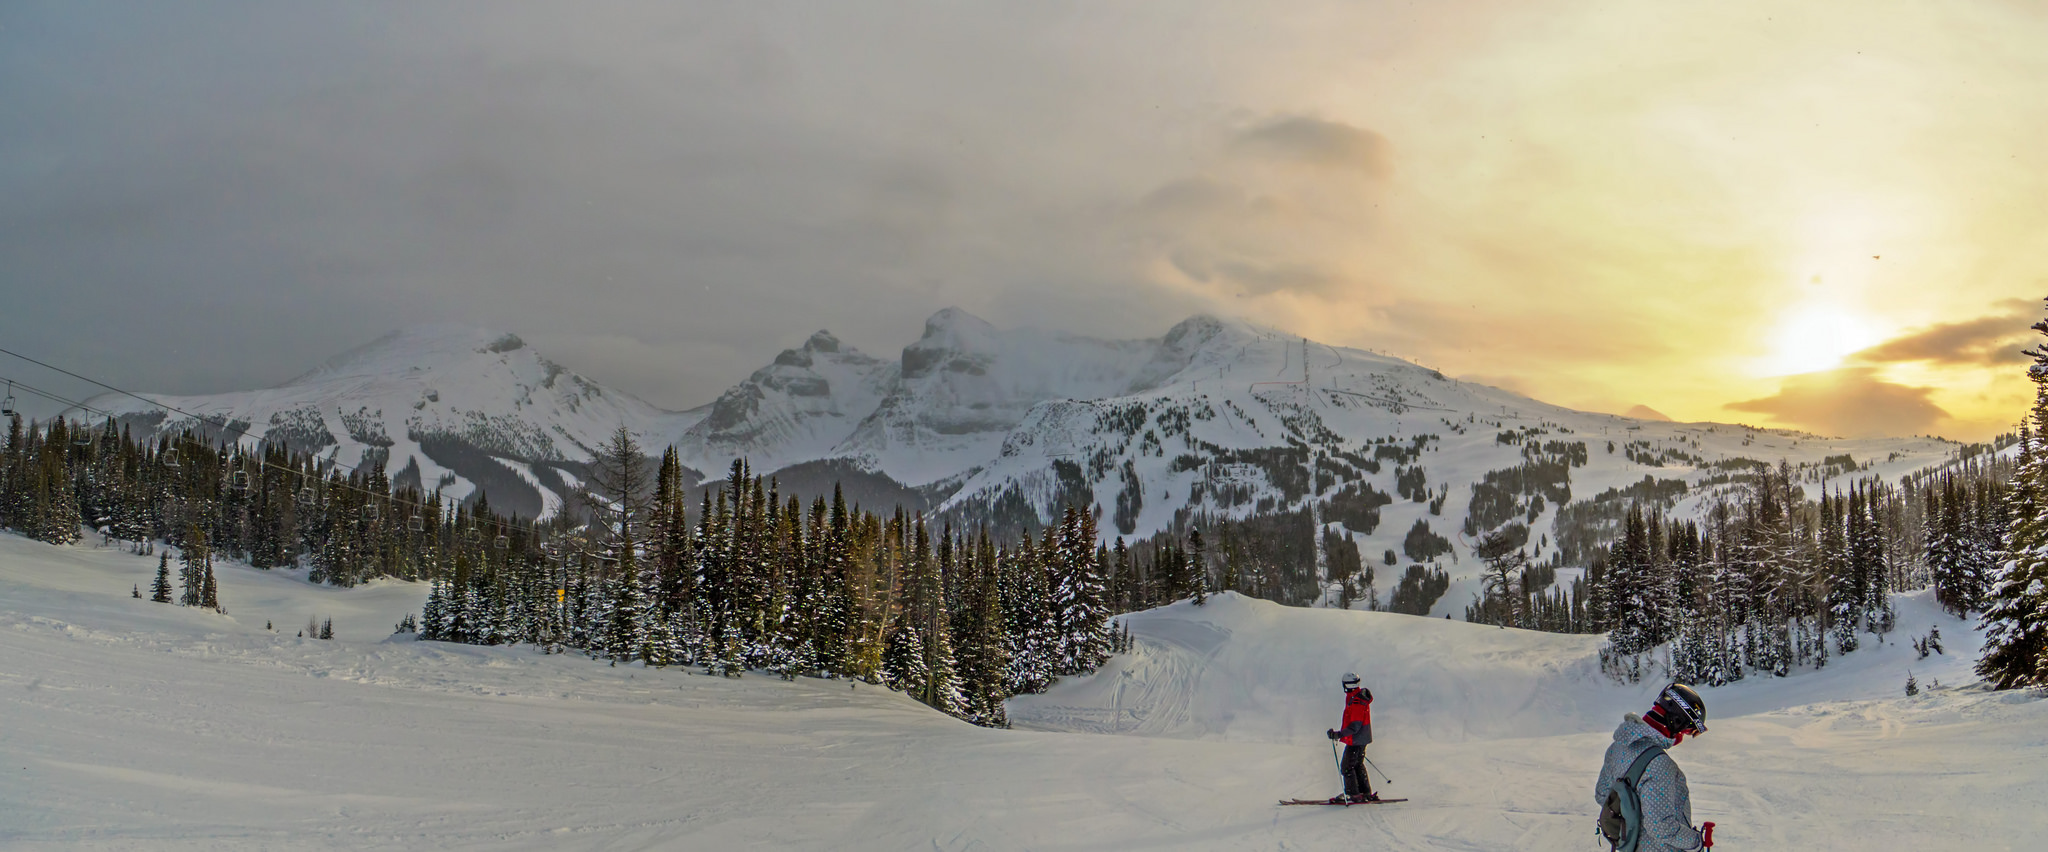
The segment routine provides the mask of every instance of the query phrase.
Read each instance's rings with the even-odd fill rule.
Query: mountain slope
[[[389,624],[422,600],[421,585],[386,581],[344,590],[234,564],[216,568],[226,615],[145,601],[118,587],[147,583],[156,563],[115,548],[52,546],[0,533],[0,745],[11,763],[0,779],[0,847],[11,849],[938,849],[1184,849],[1581,850],[1589,847],[1592,776],[1620,712],[1646,707],[1655,688],[1590,681],[1581,676],[1596,641],[1392,615],[1288,608],[1221,596],[1202,609],[1183,604],[1130,617],[1138,648],[1093,675],[1010,705],[1017,730],[977,729],[869,684],[616,666],[524,646],[453,646],[388,635]],[[1871,646],[1788,678],[1757,678],[1707,692],[1712,732],[1672,751],[1690,779],[1695,821],[1715,820],[1728,849],[1868,850],[2027,849],[2048,829],[2048,776],[2037,759],[2048,703],[2024,692],[1988,693],[1968,685],[1970,625],[1902,599],[1900,634],[1924,630],[1917,613],[1943,619],[1950,655],[1917,662],[1899,646]],[[1330,795],[1338,783],[1324,729],[1338,721],[1340,672],[1361,672],[1375,693],[1375,784],[1412,802],[1368,809],[1274,808],[1276,798]],[[334,617],[336,640],[293,636],[308,617]],[[1928,691],[1910,700],[1897,694],[1908,664]]]
[[[1002,530],[1043,523],[1068,504],[1101,507],[1105,535],[1145,536],[1203,515],[1216,519],[1305,512],[1304,526],[1351,535],[1366,556],[1458,567],[1482,532],[1520,524],[1538,558],[1562,553],[1570,564],[1610,533],[1625,503],[1642,499],[1681,514],[1694,512],[1762,466],[1787,461],[1808,488],[1856,477],[1894,478],[1950,457],[1957,445],[1930,438],[1842,440],[1728,424],[1682,423],[1573,411],[1365,350],[1314,343],[1273,329],[1206,316],[1189,317],[1155,339],[1105,340],[1036,329],[1002,329],[951,307],[935,313],[895,360],[871,357],[821,330],[699,409],[671,413],[578,376],[501,332],[457,326],[409,328],[342,356],[276,389],[161,400],[347,464],[383,459],[394,478],[465,499],[484,489],[498,506],[531,515],[560,506],[580,480],[592,450],[622,423],[652,452],[674,443],[686,467],[715,476],[740,457],[761,473],[787,472],[792,482],[848,481],[858,502],[937,510],[963,526],[987,522]],[[191,425],[130,398],[95,399],[144,432]]]
[[[845,346],[827,331],[818,331],[800,348],[785,350],[770,364],[723,393],[708,409],[704,417],[685,432],[676,446],[680,455],[701,470],[720,472],[734,459],[745,458],[757,469],[768,470],[825,458],[882,404],[899,379],[898,364],[877,359]]]
[[[646,446],[664,446],[702,414],[666,412],[632,396],[600,386],[539,355],[513,334],[461,325],[437,324],[410,327],[338,356],[276,388],[202,396],[144,395],[189,417],[123,395],[105,394],[86,403],[94,411],[112,411],[141,437],[198,426],[204,432],[279,443],[350,467],[382,462],[395,482],[412,484],[462,500],[486,489],[494,505],[532,517],[568,498],[582,465],[619,425],[626,425]]]

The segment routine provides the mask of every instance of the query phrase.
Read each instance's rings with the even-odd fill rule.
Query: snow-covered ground
[[[345,591],[309,585],[296,573],[217,568],[226,616],[133,599],[123,586],[147,585],[156,561],[87,545],[56,547],[0,536],[0,849],[1183,849],[1592,850],[1590,780],[1620,713],[1646,705],[1655,686],[1615,686],[1593,671],[1595,641],[1379,613],[1289,609],[1229,596],[1130,617],[1140,647],[1096,674],[1011,703],[1017,730],[982,730],[939,716],[888,690],[815,680],[727,679],[542,655],[531,649],[457,646],[388,637],[391,625],[422,602],[423,586],[390,582]],[[1978,639],[1967,625],[1908,595],[1893,642],[1834,659],[1825,670],[1708,690],[1712,733],[1673,752],[1691,777],[1696,820],[1714,820],[1723,850],[2037,850],[2048,833],[2048,701],[1966,687]],[[1334,793],[1336,778],[1324,731],[1338,716],[1337,676],[1360,672],[1376,693],[1374,763],[1394,777],[1379,789],[1412,802],[1369,808],[1274,808],[1276,798]],[[1940,624],[1949,654],[1917,661],[1906,640]],[[337,640],[294,636],[310,617],[334,618]],[[1934,691],[1909,700],[1900,694],[1908,667]]]

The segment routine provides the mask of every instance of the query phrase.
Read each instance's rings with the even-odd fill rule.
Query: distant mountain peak
[[[479,352],[500,354],[520,349],[526,345],[524,341],[515,334],[507,333],[497,337]]]
[[[1671,422],[1672,418],[1653,408],[1646,405],[1639,404],[1634,406],[1626,412],[1625,416],[1636,419],[1665,422]]]
[[[841,344],[838,338],[828,331],[821,329],[806,340],[803,348],[813,353],[835,353],[840,350]]]
[[[527,345],[518,335],[503,330],[452,322],[438,322],[412,325],[391,332],[327,360],[313,369],[290,380],[287,386],[338,376],[362,375],[373,376],[411,368],[427,368],[483,355],[502,355],[524,349]]]

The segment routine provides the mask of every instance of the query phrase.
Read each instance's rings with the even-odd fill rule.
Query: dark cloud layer
[[[1928,399],[1933,389],[1895,384],[1878,379],[1874,368],[1857,367],[1785,377],[1777,395],[1728,404],[1727,409],[1767,414],[1781,423],[1827,435],[1857,437],[1925,434],[1950,415]]]
[[[1232,149],[1237,152],[1259,156],[1268,156],[1325,168],[1353,170],[1375,177],[1385,177],[1392,169],[1389,142],[1378,133],[1351,125],[1304,116],[1293,116],[1278,119],[1246,131],[1233,141]]]
[[[2012,311],[1959,322],[1936,324],[1856,353],[1853,359],[1867,363],[1884,363],[1923,361],[1947,365],[1975,365],[1992,366],[2021,363],[2028,359],[2022,352],[2033,336],[2030,326],[2037,318],[2039,311],[2036,306],[2024,300],[2009,300],[2006,304]]]

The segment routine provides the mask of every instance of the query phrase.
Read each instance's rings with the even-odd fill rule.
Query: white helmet
[[[1347,692],[1357,688],[1360,683],[1360,679],[1356,673],[1345,673],[1342,679],[1342,683],[1343,687]]]

